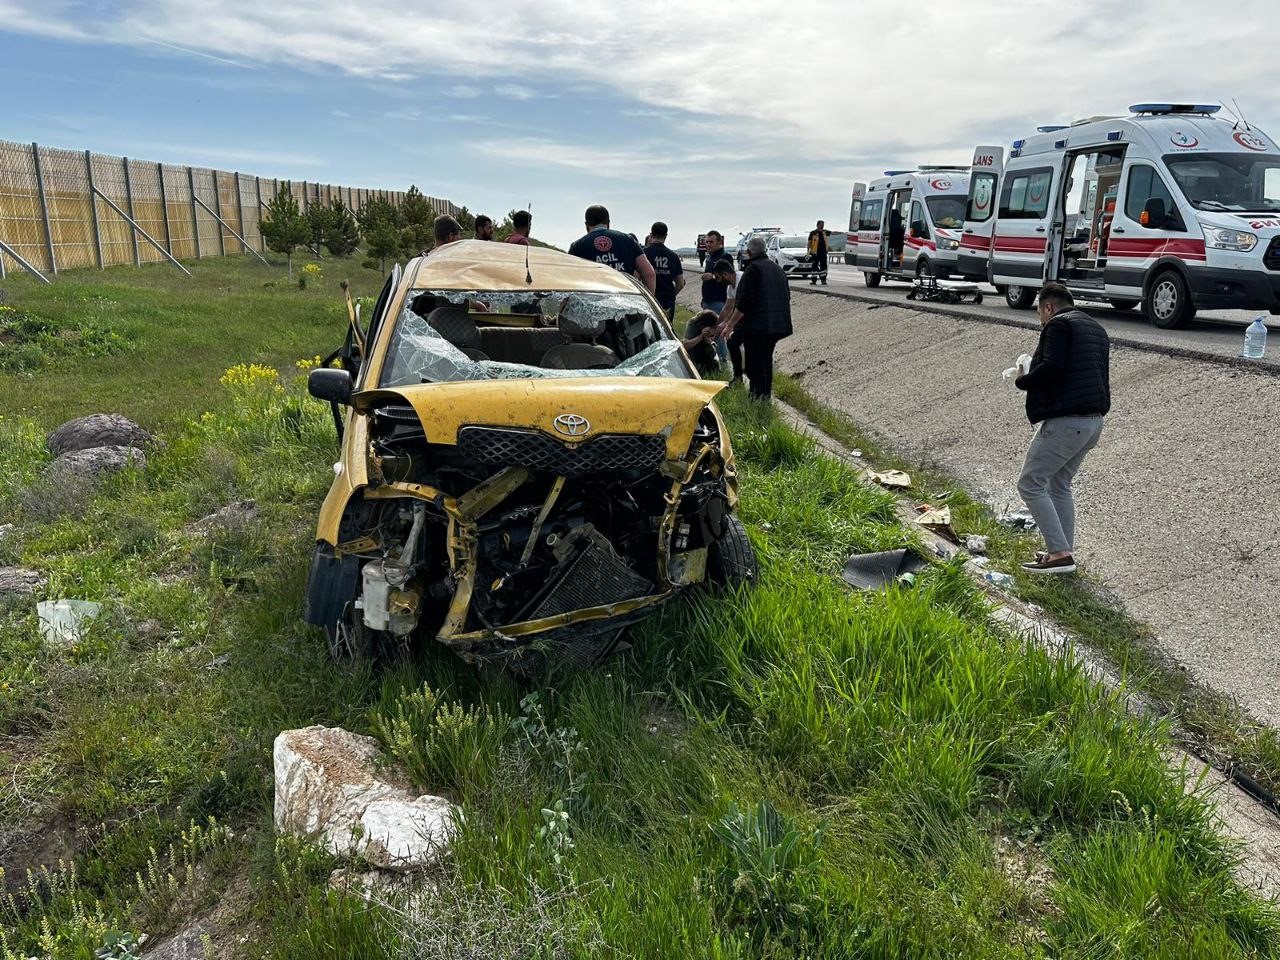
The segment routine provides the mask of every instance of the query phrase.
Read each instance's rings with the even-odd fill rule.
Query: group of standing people
[[[772,393],[773,357],[777,342],[792,333],[789,286],[784,272],[766,256],[764,241],[756,237],[747,244],[747,260],[742,271],[736,270],[732,256],[725,251],[723,235],[715,229],[706,233],[705,269],[701,276],[701,312],[694,316],[685,332],[685,343],[704,372],[730,361],[735,382],[741,382],[745,374],[752,398],[767,399]],[[611,229],[608,210],[595,204],[585,211],[586,234],[568,248],[571,255],[603,264],[638,278],[650,291],[671,320],[675,319],[676,296],[686,283],[680,258],[666,244],[668,226],[660,221],[653,223],[644,246],[632,235]]]
[[[433,235],[434,245],[431,249],[462,239],[463,228],[456,218],[448,214],[436,216],[433,225]],[[503,242],[528,246],[532,220],[530,211],[515,211],[512,217],[512,231]],[[494,242],[496,225],[492,218],[484,214],[476,215],[474,226],[474,239]],[[422,256],[428,255],[429,250],[422,250]]]

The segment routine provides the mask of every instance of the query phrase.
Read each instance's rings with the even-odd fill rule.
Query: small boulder
[[[44,588],[48,579],[41,573],[35,570],[20,567],[0,566],[0,597],[11,596],[29,596]]]
[[[62,424],[48,436],[46,444],[51,453],[58,457],[71,452],[107,446],[142,448],[153,445],[157,440],[153,435],[128,418],[118,414],[104,413],[78,418]]]
[[[46,465],[43,475],[46,480],[56,482],[71,480],[97,481],[109,475],[120,471],[131,465],[145,470],[146,456],[140,449],[128,446],[108,445],[75,450],[61,455]]]
[[[231,503],[208,515],[190,524],[188,528],[191,532],[204,535],[227,531],[244,529],[257,519],[259,510],[256,500],[250,499]]]
[[[313,840],[340,857],[360,856],[376,868],[402,871],[433,864],[447,850],[455,828],[457,807],[445,798],[416,794],[404,785],[389,780],[386,771],[379,771],[380,750],[376,740],[338,728],[312,726],[278,734],[273,749],[275,788],[274,815],[276,830]]]
[[[143,960],[203,960],[210,955],[206,947],[206,941],[212,943],[211,932],[203,921],[197,920],[184,926],[166,940],[147,950],[142,954]]]

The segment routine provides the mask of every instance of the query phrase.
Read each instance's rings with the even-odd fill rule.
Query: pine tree
[[[332,255],[341,257],[350,255],[356,248],[360,239],[359,227],[355,218],[340,198],[333,202],[330,208],[326,232],[322,242]]]
[[[400,254],[406,258],[415,256],[433,245],[435,212],[427,198],[412,184],[400,206],[402,221],[398,241]]]
[[[379,259],[384,273],[386,269],[386,259],[398,256],[400,252],[400,231],[404,224],[400,207],[380,197],[375,197],[362,207],[358,215],[360,231],[364,239],[368,255]]]
[[[267,206],[260,223],[260,232],[267,245],[272,251],[286,255],[288,263],[288,277],[292,282],[292,253],[297,246],[306,243],[310,232],[307,221],[301,212],[297,201],[292,194],[291,185],[286,182]]]
[[[308,230],[307,244],[319,255],[320,248],[329,232],[332,218],[331,208],[324,205],[317,200],[309,205],[304,215]]]

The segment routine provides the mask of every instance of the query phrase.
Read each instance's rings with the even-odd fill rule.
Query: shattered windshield
[[[596,293],[573,291],[492,291],[412,290],[391,337],[379,384],[384,388],[414,384],[510,379],[604,376],[694,377],[680,348],[680,344],[640,294]]]
[[[1168,155],[1164,159],[1178,186],[1191,204],[1200,210],[1239,212],[1280,212],[1280,156],[1272,154],[1252,155],[1241,153],[1222,153],[1218,154]]]

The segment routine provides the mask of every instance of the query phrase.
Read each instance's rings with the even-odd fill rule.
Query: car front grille
[[[467,459],[482,463],[506,466],[516,466],[568,476],[574,476],[592,473],[655,469],[665,458],[666,442],[662,436],[628,435],[603,435],[573,444],[565,443],[539,431],[472,426],[459,429],[457,448],[460,455]]]
[[[1280,271],[1280,236],[1273,238],[1263,257],[1263,262],[1267,269],[1275,271]]]

